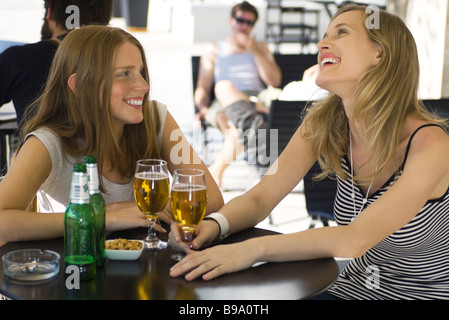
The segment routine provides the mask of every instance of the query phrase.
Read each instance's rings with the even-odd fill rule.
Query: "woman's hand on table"
[[[221,245],[209,248],[202,251],[194,251],[187,248],[186,250],[187,256],[184,258],[170,269],[170,276],[175,277],[185,275],[185,279],[190,281],[201,276],[203,280],[210,280],[221,275],[246,269],[252,266],[257,260],[250,241],[246,241],[227,245]]]
[[[219,231],[217,223],[208,219],[207,221],[202,221],[200,225],[196,229],[194,233],[194,240],[193,238],[191,249],[195,250],[205,247],[209,246],[218,236]],[[173,222],[171,225],[171,230],[169,236],[168,243],[173,247],[183,251],[187,252],[190,248],[187,244],[182,241],[181,231],[177,223]]]
[[[130,201],[128,202],[119,202],[108,204],[106,207],[106,229],[108,232],[120,230],[130,229],[140,227],[148,228],[149,222],[141,212],[135,202]],[[168,224],[170,224],[172,220],[171,218],[171,214],[164,210],[159,216],[161,220]],[[156,230],[163,233],[167,232],[163,227],[156,223]]]

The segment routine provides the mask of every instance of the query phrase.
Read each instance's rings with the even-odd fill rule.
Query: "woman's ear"
[[[382,59],[383,57],[383,51],[382,46],[378,44],[377,47],[376,51],[377,53],[376,59],[377,59],[379,63]]]
[[[377,66],[381,61],[383,57],[383,52],[382,47],[378,44],[376,44],[374,50],[375,48],[375,53],[373,54],[372,67]]]
[[[68,85],[74,94],[76,94],[76,73],[75,73],[71,75],[68,80]]]

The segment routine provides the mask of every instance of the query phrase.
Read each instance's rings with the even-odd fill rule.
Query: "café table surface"
[[[3,264],[0,269],[0,293],[11,299],[27,299],[52,300],[77,299],[164,300],[288,300],[307,299],[327,289],[334,281],[338,275],[339,269],[336,261],[332,258],[302,261],[261,264],[242,271],[225,275],[209,281],[200,280],[186,281],[183,277],[171,278],[168,271],[175,262],[171,258],[172,249],[157,251],[144,251],[139,259],[134,261],[108,260],[102,268],[97,268],[96,276],[93,280],[80,283],[80,289],[67,289],[66,284],[63,238],[25,242],[11,242],[0,247],[0,257],[11,251],[22,249],[32,249],[53,250],[61,255],[59,275],[40,283],[20,282],[4,275]],[[230,244],[250,238],[275,234],[275,232],[258,228],[251,228],[234,234],[223,240],[219,244]],[[144,239],[147,230],[140,228],[110,234],[107,238]],[[159,236],[164,239],[164,233]]]

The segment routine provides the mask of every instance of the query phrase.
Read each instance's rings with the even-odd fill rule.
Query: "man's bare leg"
[[[214,178],[218,186],[221,187],[222,179],[223,174],[225,170],[237,157],[244,149],[244,146],[238,142],[238,132],[235,126],[229,125],[227,116],[222,112],[217,114],[216,121],[221,131],[224,135],[224,141],[220,152],[213,164],[208,168]]]

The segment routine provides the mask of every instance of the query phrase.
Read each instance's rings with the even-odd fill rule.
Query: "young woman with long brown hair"
[[[445,121],[434,116],[425,109],[418,100],[419,65],[416,45],[410,32],[400,19],[382,10],[379,14],[379,28],[367,28],[365,22],[369,16],[364,6],[349,5],[343,7],[335,14],[319,47],[318,61],[320,68],[316,83],[331,93],[326,99],[311,106],[296,133],[272,170],[252,190],[228,203],[214,215],[219,224],[206,220],[200,226],[195,248],[211,243],[220,233],[233,232],[252,226],[263,220],[303,177],[318,159],[326,175],[336,174],[338,185],[334,211],[338,226],[306,230],[298,233],[253,239],[233,245],[217,246],[196,253],[186,248],[190,255],[171,269],[172,276],[184,275],[189,280],[200,276],[208,280],[223,274],[247,268],[257,261],[280,261],[314,259],[326,257],[354,258],[328,291],[328,298],[359,299],[449,299],[449,252],[447,246],[449,239],[449,144]],[[182,248],[177,227],[173,224],[170,242]],[[371,270],[376,270],[378,281],[370,284]]]
[[[55,56],[44,92],[32,106],[22,133],[22,143],[10,168],[0,185],[0,242],[41,239],[62,236],[64,231],[63,214],[69,201],[71,179],[73,164],[81,161],[85,155],[92,154],[97,156],[101,187],[106,203],[106,231],[138,227],[147,227],[148,223],[133,200],[133,178],[137,160],[147,158],[161,158],[167,161],[169,172],[185,167],[205,170],[209,197],[208,211],[215,211],[223,205],[223,199],[218,187],[206,167],[192,149],[165,105],[149,99],[150,81],[144,51],[140,43],[131,35],[120,29],[98,26],[88,26],[72,31],[61,43]],[[168,208],[159,216],[168,224],[173,220]],[[38,212],[26,211],[37,195]],[[176,139],[170,138],[174,131]]]

